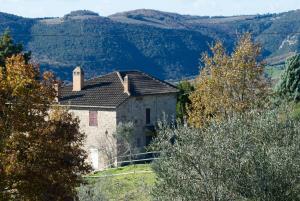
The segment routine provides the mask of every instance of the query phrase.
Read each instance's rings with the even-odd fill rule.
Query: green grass
[[[137,171],[135,172],[142,171],[152,171],[152,170],[149,164],[141,164],[137,165],[131,165],[117,168],[113,168],[106,170],[97,172],[91,176],[103,176],[116,174],[120,174],[132,172]]]
[[[283,71],[284,71],[284,65],[278,65],[276,66],[267,66],[265,69],[266,74],[273,80],[279,80]]]
[[[147,164],[141,165],[132,165],[118,168],[114,168],[103,171],[96,172],[96,173],[88,176],[92,177],[87,177],[88,183],[93,186],[103,194],[110,200],[121,200],[146,201],[151,200],[151,190],[154,185],[156,180],[155,173],[152,172],[151,165]]]
[[[300,120],[300,103],[298,103],[294,106],[294,110],[292,114],[292,117],[298,120]]]

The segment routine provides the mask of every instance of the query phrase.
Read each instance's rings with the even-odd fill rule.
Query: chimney
[[[83,70],[79,67],[76,67],[73,71],[73,91],[81,91],[84,86],[84,74]]]
[[[130,94],[130,83],[128,75],[127,74],[124,78],[123,84],[124,86],[124,92],[128,94],[129,96]]]
[[[55,102],[58,102],[59,101],[60,93],[60,89],[61,83],[60,82],[56,82],[56,84],[55,82],[53,87],[56,93],[55,98]]]

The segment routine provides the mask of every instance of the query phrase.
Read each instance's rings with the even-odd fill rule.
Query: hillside
[[[70,74],[75,65],[82,65],[87,76],[90,77],[114,70],[137,69],[150,73],[162,79],[176,79],[197,74],[199,70],[199,55],[208,50],[208,45],[218,39],[223,41],[230,50],[240,33],[247,31],[252,32],[256,40],[263,45],[263,56],[270,65],[281,63],[289,56],[300,50],[299,36],[300,31],[299,10],[276,14],[223,17],[193,16],[149,10],[136,10],[117,14],[106,17],[102,17],[96,13],[89,11],[74,11],[61,18],[30,19],[3,13],[0,13],[0,31],[2,32],[9,27],[16,41],[24,43],[26,49],[32,51],[34,60],[41,64],[42,68],[54,71],[63,79],[70,79]]]

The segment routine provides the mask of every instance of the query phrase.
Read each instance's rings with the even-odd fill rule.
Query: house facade
[[[141,149],[149,144],[152,140],[154,127],[159,120],[173,121],[176,117],[176,108],[177,90],[173,85],[155,78],[152,76],[139,71],[126,71],[114,72],[88,80],[84,80],[84,72],[79,66],[73,70],[73,81],[72,85],[59,87],[58,98],[59,105],[68,107],[69,111],[80,120],[80,128],[87,136],[84,149],[89,153],[88,159],[92,166],[96,170],[103,169],[111,164],[116,162],[116,157],[118,153],[117,141],[113,135],[120,123],[132,122],[134,126],[135,140],[135,146]]]

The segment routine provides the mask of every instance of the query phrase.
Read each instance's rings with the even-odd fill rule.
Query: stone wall
[[[103,169],[108,165],[116,162],[115,158],[117,150],[116,141],[113,136],[113,134],[116,130],[117,125],[122,122],[133,122],[136,136],[136,145],[142,149],[146,144],[147,140],[152,133],[148,131],[159,121],[164,120],[170,121],[175,119],[176,111],[176,94],[163,94],[159,95],[151,95],[139,97],[132,97],[119,106],[116,110],[112,109],[97,109],[93,108],[87,109],[82,108],[70,109],[72,114],[80,119],[80,128],[87,136],[84,149],[89,153],[88,161],[95,165],[92,161],[94,156],[98,155],[98,164],[96,169]],[[89,111],[97,111],[97,118],[98,126],[89,126]],[[150,108],[150,124],[146,125],[146,109]]]
[[[117,109],[117,125],[121,122],[133,122],[135,126],[136,138],[136,144],[143,148],[146,144],[146,137],[148,132],[150,136],[149,128],[150,129],[159,121],[165,120],[170,122],[172,120],[176,119],[176,103],[177,99],[176,94],[163,94],[159,95],[151,95],[139,97],[132,97],[127,101],[120,105]],[[148,107],[150,110],[150,124],[146,125],[146,110]]]
[[[81,109],[83,110],[73,109],[69,110],[72,114],[80,119],[80,130],[86,134],[85,150],[89,153],[88,161],[90,162],[92,161],[91,156],[91,152],[94,150],[98,150],[98,156],[99,160],[98,169],[103,169],[108,163],[112,163],[114,161],[108,161],[112,158],[116,156],[115,152],[116,142],[112,135],[116,129],[116,110],[110,110],[96,109],[94,108],[89,110]],[[89,126],[89,111],[97,111],[98,126]]]

